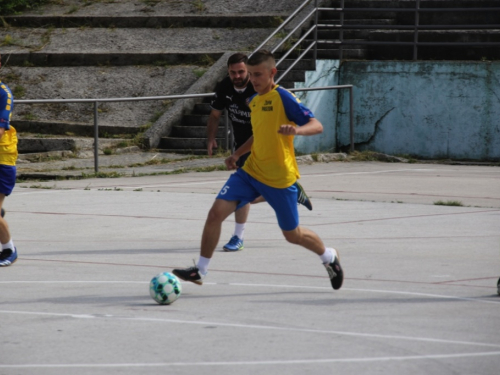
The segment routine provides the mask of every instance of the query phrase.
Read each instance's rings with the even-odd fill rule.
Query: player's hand
[[[233,170],[238,168],[236,164],[236,163],[239,158],[239,157],[233,154],[229,156],[229,157],[225,159],[225,163],[228,170]]]
[[[208,156],[212,156],[213,152],[213,148],[217,149],[218,147],[217,143],[215,139],[211,140],[208,140],[207,145]]]
[[[288,124],[285,124],[281,125],[278,131],[278,133],[285,135],[295,135],[297,134],[296,127],[292,125]]]

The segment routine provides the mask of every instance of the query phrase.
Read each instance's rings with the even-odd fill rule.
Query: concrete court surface
[[[148,282],[156,273],[190,265],[197,256],[205,215],[230,172],[191,173],[165,176],[30,183],[20,183],[4,205],[20,258],[13,266],[0,269],[0,374],[335,374],[498,374],[500,366],[500,299],[495,288],[500,272],[500,167],[381,163],[371,162],[301,165],[302,183],[314,201],[314,211],[299,207],[301,224],[316,231],[328,245],[338,248],[346,275],[343,288],[333,292],[325,270],[315,255],[283,240],[271,208],[265,204],[253,205],[245,234],[245,249],[237,253],[216,252],[203,287],[183,282],[183,295],[171,306],[158,306],[148,295]],[[223,226],[219,249],[233,232],[232,216]],[[433,205],[437,201],[461,201],[463,207]]]

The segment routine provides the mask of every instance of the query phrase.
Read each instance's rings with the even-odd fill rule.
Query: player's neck
[[[264,95],[270,92],[275,88],[276,85],[273,80],[272,82],[263,89],[257,93],[260,95]]]

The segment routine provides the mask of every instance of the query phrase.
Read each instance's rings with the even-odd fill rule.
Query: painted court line
[[[9,369],[38,368],[42,369],[49,368],[111,368],[134,367],[197,367],[220,366],[245,366],[268,365],[287,365],[310,364],[350,363],[384,362],[391,361],[454,359],[477,357],[497,356],[500,355],[500,351],[494,352],[463,353],[447,354],[434,354],[428,355],[375,357],[349,358],[316,359],[300,360],[284,360],[262,361],[206,362],[188,362],[132,363],[84,364],[22,364],[0,365],[0,368]]]
[[[383,290],[372,289],[352,288],[343,287],[342,290],[347,291],[387,294],[403,295],[434,298],[439,299],[449,299],[482,303],[491,304],[500,304],[500,300],[496,301],[477,298],[452,296],[436,294],[401,291]],[[149,283],[149,281],[114,281],[88,280],[84,281],[74,280],[54,280],[50,281],[46,280],[42,281],[26,281],[22,280],[18,281],[0,281],[0,284],[116,284],[120,285],[133,284],[139,284],[143,285]],[[271,288],[300,289],[331,290],[331,287],[314,286],[294,285],[262,284],[240,283],[224,283],[204,282],[203,285],[208,285],[213,286],[217,285],[228,286],[239,286],[255,288],[256,287]],[[190,283],[183,283],[184,286],[192,286]],[[440,284],[438,282],[432,285]]]
[[[109,314],[100,314],[96,315],[88,314],[79,314],[39,312],[0,310],[0,314],[19,315],[52,316],[73,318],[76,319],[91,319],[121,321],[134,322],[150,322],[155,323],[178,324],[213,326],[257,330],[268,330],[275,331],[309,333],[315,334],[345,336],[364,338],[373,338],[417,342],[424,342],[451,345],[459,345],[485,347],[496,348],[500,348],[500,344],[494,344],[465,341],[440,339],[420,337],[373,334],[354,332],[313,329],[289,327],[271,326],[231,323],[226,323],[206,321],[195,321],[175,319],[140,317],[130,317],[116,316]]]

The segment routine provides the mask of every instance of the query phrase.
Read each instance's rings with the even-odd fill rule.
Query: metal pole
[[[419,18],[420,0],[415,1],[415,18],[414,37],[413,56],[413,61],[417,60],[418,53],[418,49],[417,45],[418,41],[418,36]]]
[[[99,168],[98,153],[98,136],[99,138],[98,129],[98,101],[95,101],[94,104],[94,157],[95,173],[98,173]]]
[[[343,36],[344,16],[344,7],[345,5],[344,0],[342,0],[341,3],[340,23],[339,38],[340,43],[339,48],[339,60],[342,60],[343,56],[343,44],[342,46],[343,40]]]
[[[354,152],[354,120],[353,99],[353,87],[349,87],[349,97],[350,117],[350,153]]]
[[[318,4],[318,0],[315,0],[315,23],[314,40],[315,44],[314,46],[314,50],[313,57],[315,62],[317,59],[317,54],[318,34],[318,23],[319,15]]]

